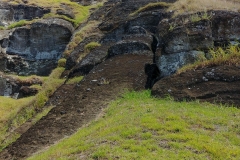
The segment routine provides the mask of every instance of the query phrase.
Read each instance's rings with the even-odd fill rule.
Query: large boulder
[[[22,27],[20,28],[16,28],[9,37],[8,44],[6,48],[6,58],[7,56],[6,65],[6,69],[13,72],[24,75],[34,74],[41,75],[48,75],[53,68],[56,67],[58,59],[62,56],[63,51],[64,51],[66,46],[69,42],[74,29],[72,25],[67,21],[60,19],[48,19],[46,20],[42,20],[34,23],[29,26]]]

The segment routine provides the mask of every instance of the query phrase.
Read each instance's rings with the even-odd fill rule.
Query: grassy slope
[[[218,106],[207,103],[189,102],[175,102],[170,99],[156,99],[151,97],[149,91],[145,91],[139,93],[131,92],[127,93],[121,98],[113,102],[105,112],[104,116],[79,130],[76,134],[66,139],[51,147],[42,153],[29,158],[29,160],[60,159],[194,159],[240,159],[240,110],[233,107]]]

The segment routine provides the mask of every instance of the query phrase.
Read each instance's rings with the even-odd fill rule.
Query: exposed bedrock
[[[191,20],[191,16],[197,16],[201,17],[204,13],[199,13],[194,15],[180,16],[176,18],[168,20],[169,19],[164,19],[159,23],[158,28],[159,43],[157,48],[156,57],[158,66],[161,71],[161,76],[163,77],[168,76],[176,72],[177,69],[189,63],[193,63],[200,56],[204,55],[204,52],[200,51],[206,51],[213,47],[222,46],[226,46],[231,43],[235,43],[240,40],[240,14],[235,12],[221,11],[212,11],[208,13],[208,17],[200,19],[199,21],[195,21]]]
[[[15,29],[9,37],[8,41],[8,45],[6,47],[6,51],[5,58],[6,56],[5,65],[5,70],[17,73],[23,75],[35,74],[40,75],[48,75],[52,69],[56,67],[58,59],[62,56],[62,52],[64,51],[66,46],[69,42],[74,29],[70,23],[64,20],[60,19],[48,19],[46,20],[42,20],[34,23],[29,26],[18,28]]]

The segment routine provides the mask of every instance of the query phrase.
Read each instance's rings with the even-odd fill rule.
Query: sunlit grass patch
[[[84,159],[240,159],[240,131],[238,126],[240,125],[240,110],[236,108],[232,107],[219,106],[208,103],[190,102],[177,102],[167,99],[156,99],[151,97],[149,91],[145,91],[139,93],[133,92],[129,92],[125,94],[119,99],[111,103],[108,109],[106,109],[104,116],[98,120],[94,121],[89,125],[80,129],[78,132],[69,138],[63,140],[42,153],[39,153],[29,159],[70,159],[76,159],[80,157],[84,157]]]

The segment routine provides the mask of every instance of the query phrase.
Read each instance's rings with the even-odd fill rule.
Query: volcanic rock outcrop
[[[67,21],[60,19],[46,19],[31,24],[31,25],[14,29],[9,35],[11,35],[7,38],[3,39],[2,46],[5,51],[4,55],[5,59],[5,70],[18,73],[18,74],[23,75],[37,74],[38,75],[48,75],[52,69],[56,67],[58,59],[62,56],[63,51],[64,51],[66,46],[69,42],[74,29],[71,23]]]

